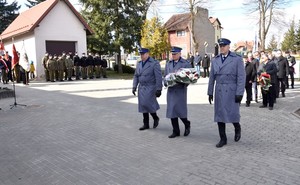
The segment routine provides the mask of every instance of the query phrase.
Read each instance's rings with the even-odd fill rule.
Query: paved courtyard
[[[300,82],[296,82],[295,89],[288,89],[285,98],[278,99],[273,111],[258,108],[261,103],[252,103],[250,107],[245,107],[245,99],[241,106],[241,113],[242,139],[238,142],[233,141],[234,130],[232,124],[227,124],[228,144],[224,147],[219,149],[214,146],[219,140],[217,124],[213,122],[213,105],[209,105],[206,94],[208,79],[201,78],[197,84],[188,86],[188,100],[189,118],[191,122],[191,134],[187,137],[182,136],[172,139],[168,138],[172,131],[170,120],[165,118],[166,108],[166,88],[159,100],[161,107],[158,113],[160,120],[159,128],[142,131],[137,130],[142,124],[142,114],[137,112],[137,98],[131,94],[132,81],[107,79],[55,83],[33,82],[28,86],[16,85],[17,103],[28,105],[24,107],[19,105],[10,109],[10,105],[14,103],[14,98],[0,99],[0,161],[0,185],[144,185],[193,185],[212,184],[229,185],[233,184],[258,185],[300,185],[300,117],[294,112],[300,108]],[[184,128],[181,123],[182,133]],[[6,86],[12,88],[11,84]]]

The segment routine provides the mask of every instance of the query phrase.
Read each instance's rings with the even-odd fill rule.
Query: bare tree
[[[191,34],[193,47],[192,51],[197,51],[199,47],[199,44],[196,39],[195,34],[194,28],[195,22],[195,18],[197,7],[204,7],[208,8],[209,6],[208,2],[209,3],[213,3],[211,2],[216,1],[218,0],[183,0],[177,0],[180,4],[180,8],[184,10],[185,11],[189,11],[191,18]],[[185,6],[182,6],[183,5]]]
[[[258,19],[258,33],[260,41],[260,49],[264,51],[266,44],[266,38],[272,23],[274,24],[277,23],[276,26],[279,26],[284,24],[285,22],[283,18],[284,18],[284,13],[283,11],[287,4],[290,3],[290,0],[244,0],[243,4],[247,10],[250,10],[248,12],[255,14]]]

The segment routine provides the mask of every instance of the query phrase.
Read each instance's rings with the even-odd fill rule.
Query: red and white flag
[[[17,65],[19,62],[19,57],[14,44],[13,43],[12,54],[13,52],[12,65],[12,69],[14,69],[15,65]]]
[[[0,55],[2,56],[5,52],[4,44],[1,40],[0,42]]]

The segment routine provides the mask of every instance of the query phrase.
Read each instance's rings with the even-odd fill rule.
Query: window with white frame
[[[181,30],[177,31],[177,37],[185,36],[185,31],[184,30]]]

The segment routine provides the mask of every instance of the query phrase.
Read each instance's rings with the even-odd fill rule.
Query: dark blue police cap
[[[219,45],[228,45],[232,42],[231,41],[225,38],[220,38],[218,41]]]
[[[145,48],[139,48],[139,53],[142,53],[140,54],[145,53],[149,52],[149,49]]]
[[[173,52],[176,53],[181,52],[182,48],[174,46],[173,46],[171,50],[172,54]]]

